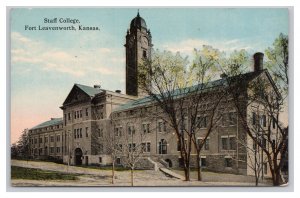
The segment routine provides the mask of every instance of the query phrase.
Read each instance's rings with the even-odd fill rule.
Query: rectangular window
[[[41,137],[40,139],[39,137],[39,143],[42,143],[43,142]]]
[[[273,129],[277,128],[276,127],[276,119],[274,118],[271,120],[273,121],[272,124]]]
[[[102,157],[99,157],[99,162],[101,165],[102,161]]]
[[[88,108],[86,108],[86,117],[88,117]]]
[[[54,136],[51,136],[50,139],[51,142],[54,142]]]
[[[264,170],[262,171],[264,171],[264,175],[267,175],[268,173],[268,168],[267,163],[264,163],[263,166]]]
[[[71,115],[72,114],[68,113],[68,120],[71,120]]]
[[[66,127],[66,122],[67,118],[65,113],[64,116],[64,123]]]
[[[80,138],[82,138],[82,128],[80,128]]]
[[[75,140],[77,136],[76,133],[76,129],[74,129],[74,138]]]
[[[150,133],[150,123],[144,123],[143,125],[142,123],[143,132],[146,133]]]
[[[121,159],[119,158],[116,159],[116,164],[119,165],[121,164]]]
[[[49,142],[48,141],[48,137],[45,137],[44,140],[45,143]]]
[[[35,144],[37,144],[37,138],[35,138],[34,141]]]
[[[225,158],[225,167],[232,167],[232,158]]]
[[[236,137],[229,137],[229,150],[236,150]]]
[[[209,150],[209,138],[207,138],[205,142],[204,147],[205,150]]]
[[[226,145],[228,145],[227,140],[228,142],[228,138],[226,137],[221,137],[222,145],[222,150],[227,150],[228,146]]]
[[[135,133],[135,129],[133,125],[129,126],[128,127],[128,134],[130,135],[134,135]]]
[[[266,127],[266,115],[262,115],[262,119],[261,117],[262,121],[262,126],[265,127]]]
[[[82,118],[82,110],[80,110],[80,118]]]
[[[206,157],[201,157],[200,160],[201,167],[206,167],[207,166]]]
[[[56,147],[56,153],[60,153],[60,147]]]
[[[148,143],[142,143],[142,146],[143,152],[150,152],[151,145],[150,142],[146,142]]]
[[[88,134],[88,127],[86,127],[86,137],[90,136]]]
[[[159,121],[158,124],[158,132],[166,132],[167,130],[166,122],[162,121]]]
[[[252,125],[255,125],[256,123],[256,113],[254,112],[252,112]]]
[[[56,141],[59,142],[60,140],[60,135],[57,135],[56,137]]]
[[[54,147],[50,147],[50,153],[53,154],[54,152]]]
[[[180,151],[181,149],[181,147],[180,140],[177,140],[177,151]]]
[[[74,118],[75,120],[77,117],[77,111],[75,111]]]

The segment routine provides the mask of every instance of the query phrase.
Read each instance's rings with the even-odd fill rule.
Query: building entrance
[[[75,165],[82,165],[82,150],[80,148],[76,148],[75,151]]]

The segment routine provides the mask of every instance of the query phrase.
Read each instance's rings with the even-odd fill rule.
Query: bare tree
[[[282,95],[287,88],[281,89],[281,86],[276,86],[276,84],[273,80],[271,75],[265,70],[261,70],[244,74],[236,72],[232,73],[229,67],[227,74],[227,77],[228,90],[236,108],[239,116],[242,121],[242,124],[249,138],[251,138],[261,149],[267,158],[270,171],[272,176],[273,184],[276,186],[282,184],[281,168],[283,165],[284,160],[281,156],[285,155],[287,150],[288,132],[285,128],[286,126],[280,121],[279,117],[284,108],[284,99]],[[284,57],[280,60],[284,60],[284,66],[287,62],[287,53],[283,53]],[[284,82],[288,82],[287,78]],[[288,50],[285,46],[284,49]],[[256,124],[260,122],[262,124]],[[286,75],[282,75],[284,76],[289,77]]]
[[[197,146],[198,161],[200,156],[200,152],[203,146],[203,142],[199,145],[195,134],[199,125],[200,119],[203,109],[201,111],[201,104],[210,97],[208,93],[212,86],[208,82],[214,77],[213,74],[215,70],[215,63],[219,56],[219,51],[209,46],[203,46],[201,51],[195,50],[195,60],[190,66],[187,58],[183,58],[178,52],[174,55],[170,52],[163,52],[155,51],[151,56],[151,60],[144,60],[144,62],[139,68],[139,88],[149,95],[149,100],[156,104],[160,111],[160,118],[166,122],[174,130],[179,142],[180,152],[183,163],[186,181],[190,181],[190,167],[191,153],[193,145]],[[213,113],[224,95],[224,93],[219,95],[218,99],[214,103],[210,103],[209,106]],[[204,142],[211,132],[214,122],[210,121],[210,130],[206,130]],[[200,167],[199,161],[198,164],[198,179],[201,180]],[[215,120],[215,116],[210,116],[210,120]]]

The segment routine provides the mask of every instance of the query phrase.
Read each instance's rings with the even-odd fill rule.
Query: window
[[[60,135],[57,135],[56,137],[56,141],[59,142],[60,140]]]
[[[54,147],[50,147],[50,153],[53,154],[54,152]]]
[[[199,122],[199,128],[206,128],[207,126],[207,116],[203,116],[205,117],[200,117]]]
[[[273,116],[272,122],[273,120],[272,125],[273,129],[277,128],[276,127],[276,120]]]
[[[43,142],[41,136],[39,139],[39,143],[42,143]]]
[[[60,147],[56,147],[56,153],[60,153]]]
[[[121,138],[122,134],[122,127],[120,126],[118,127],[116,127],[115,130],[115,136],[120,136]]]
[[[119,158],[116,159],[116,164],[119,165],[121,164],[121,159]]]
[[[229,150],[236,150],[236,138],[234,137],[229,137]]]
[[[101,165],[102,161],[102,157],[99,157],[99,162]]]
[[[35,138],[34,141],[35,144],[37,144],[37,138]]]
[[[201,168],[202,167],[206,167],[207,166],[206,157],[207,156],[201,156],[200,161]]]
[[[228,116],[229,125],[235,125],[237,120],[236,121],[237,117],[236,119],[236,113],[234,112],[230,112],[229,111]]]
[[[262,127],[266,127],[266,115],[262,115],[261,118],[261,123],[260,123]]]
[[[88,127],[86,127],[86,137],[90,136],[88,134]]]
[[[221,137],[222,145],[222,150],[236,150],[236,137],[234,135],[231,135],[227,136],[223,136]]]
[[[267,175],[268,173],[268,168],[267,163],[264,163],[263,165],[263,169],[264,175]]]
[[[205,150],[209,150],[209,138],[207,138],[205,142],[204,147]]]
[[[75,140],[77,136],[76,133],[76,129],[74,129],[74,138]]]
[[[89,112],[88,113],[88,108],[86,108],[86,118],[88,116]]]
[[[266,147],[267,142],[266,138],[262,137],[261,141],[262,147],[263,148],[265,149]]]
[[[134,143],[130,144],[129,145],[129,152],[134,152],[135,150],[136,144]]]
[[[252,125],[255,125],[256,123],[256,113],[254,112],[252,112]]]
[[[131,126],[128,126],[128,134],[131,135],[135,134],[135,129],[133,125],[129,125]]]
[[[150,133],[150,123],[144,123],[143,125],[142,123],[142,128],[144,133]]]
[[[228,157],[225,157],[225,167],[232,167],[232,158]]]
[[[77,117],[77,111],[75,111],[74,118],[75,120]]]
[[[145,50],[143,50],[143,58],[147,58],[147,54]]]
[[[50,136],[50,142],[54,142],[54,136]]]
[[[151,146],[150,142],[146,142],[148,143],[142,143],[143,152],[150,152]]]
[[[68,113],[68,120],[71,120],[71,115],[72,114]]]
[[[166,132],[166,122],[162,121],[159,121],[158,124],[158,132]]]
[[[181,143],[180,142],[182,141],[178,140],[177,141],[177,151],[180,151],[181,149]]]
[[[79,129],[77,129],[77,135],[76,135],[78,139],[79,137]]]
[[[80,138],[82,138],[82,128],[80,128]]]
[[[66,122],[67,118],[65,113],[64,116],[64,123],[66,127]]]
[[[227,139],[229,138],[225,137],[221,137],[222,146],[222,150],[227,150],[228,146],[227,148]]]
[[[82,118],[82,110],[80,110],[80,118]]]

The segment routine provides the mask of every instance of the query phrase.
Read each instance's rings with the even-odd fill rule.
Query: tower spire
[[[139,12],[139,8],[137,12],[137,17],[140,17]]]

